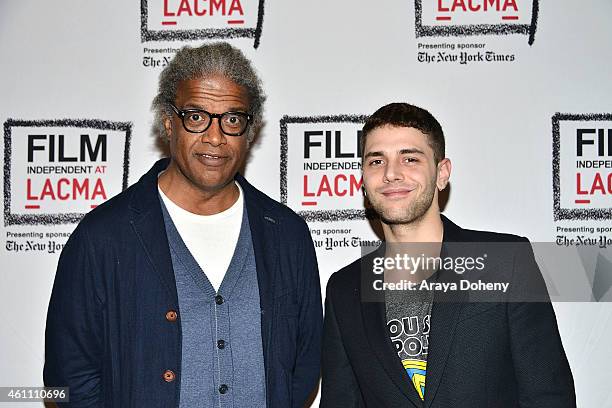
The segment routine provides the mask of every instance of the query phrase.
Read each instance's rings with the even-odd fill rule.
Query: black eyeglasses
[[[199,109],[190,109],[180,110],[173,104],[168,102],[174,111],[182,120],[185,130],[191,133],[204,133],[211,125],[213,117],[218,119],[221,131],[226,135],[231,136],[241,136],[247,130],[249,123],[253,120],[253,115],[243,112],[227,112],[219,114],[212,113]]]

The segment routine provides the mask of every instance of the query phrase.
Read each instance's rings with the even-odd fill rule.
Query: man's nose
[[[403,175],[401,171],[400,165],[401,164],[394,160],[392,160],[385,166],[385,171],[383,177],[383,181],[389,183],[403,180]]]
[[[214,146],[218,146],[222,144],[226,144],[227,142],[226,135],[222,131],[220,125],[219,118],[211,118],[212,122],[209,127],[206,131],[202,133],[201,138],[201,143],[208,143]]]

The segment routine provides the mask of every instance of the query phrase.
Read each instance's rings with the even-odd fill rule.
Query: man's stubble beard
[[[431,206],[435,195],[436,183],[435,178],[417,198],[405,208],[401,208],[393,210],[385,210],[384,204],[379,201],[368,198],[373,208],[383,222],[389,225],[410,224],[421,219],[427,212]]]

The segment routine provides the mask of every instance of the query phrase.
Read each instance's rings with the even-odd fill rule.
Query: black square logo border
[[[560,134],[560,122],[565,121],[612,121],[612,114],[605,113],[593,114],[579,114],[561,113],[557,112],[552,117],[553,155],[552,165],[553,177],[553,212],[555,221],[566,220],[608,220],[612,218],[612,208],[604,209],[575,209],[561,208],[560,199],[561,188],[560,175],[560,151],[561,147]]]
[[[367,120],[368,115],[341,114],[337,115],[305,116],[283,116],[280,121],[280,137],[281,141],[280,152],[280,182],[281,202],[286,205],[287,203],[287,171],[288,149],[288,124],[295,124],[318,123],[355,123],[362,124]],[[298,211],[297,214],[301,216],[305,221],[315,221],[326,222],[356,220],[362,220],[371,217],[370,212],[364,209],[346,209],[344,210],[328,210]]]
[[[88,128],[103,130],[121,131],[125,132],[125,138],[123,162],[122,190],[127,190],[129,170],[129,154],[132,130],[132,122],[120,122],[92,119],[64,119],[42,120],[25,120],[8,118],[4,124],[4,225],[47,225],[77,223],[86,213],[44,214],[37,214],[27,215],[11,213],[11,180],[12,128],[17,127],[65,127]]]
[[[521,34],[528,35],[528,43],[531,47],[535,40],[535,34],[537,30],[537,24],[539,12],[539,0],[533,0],[532,7],[532,18],[530,24],[482,24],[466,25],[444,26],[431,26],[423,25],[422,18],[422,0],[415,0],[415,25],[416,37],[441,37],[487,35],[498,35]]]
[[[224,39],[249,38],[254,39],[254,47],[256,50],[259,46],[263,28],[264,10],[264,0],[259,0],[257,22],[256,28],[227,28],[209,29],[187,30],[150,30],[147,23],[148,17],[148,4],[149,0],[141,0],[141,42],[160,41],[176,41],[199,40]]]

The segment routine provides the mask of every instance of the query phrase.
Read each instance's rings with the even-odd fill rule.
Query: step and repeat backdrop
[[[17,0],[0,2],[0,121],[3,125],[3,218],[0,228],[0,386],[42,386],[45,318],[58,255],[83,214],[130,186],[162,155],[151,132],[153,116],[149,109],[161,70],[182,46],[225,40],[242,49],[260,73],[268,96],[264,126],[250,153],[245,172],[252,184],[293,209],[308,222],[316,246],[323,291],[330,274],[360,256],[362,248],[378,245],[378,225],[365,217],[358,141],[363,120],[378,107],[393,101],[410,102],[430,110],[443,124],[453,171],[443,213],[463,227],[510,232],[567,252],[587,245],[592,250],[572,267],[589,295],[553,298],[563,342],[572,368],[580,407],[612,407],[609,383],[612,333],[612,259],[606,251],[612,244],[612,81],[610,76],[612,60],[611,0],[391,0],[382,2],[359,0],[230,0],[52,1]],[[544,275],[554,274],[555,265],[541,264]]]

